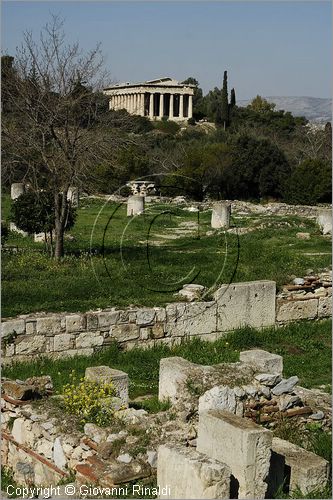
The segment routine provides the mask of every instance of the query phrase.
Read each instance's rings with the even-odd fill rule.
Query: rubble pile
[[[313,274],[311,269],[311,273],[303,277],[295,277],[292,282],[292,283],[284,285],[282,291],[278,294],[277,298],[281,298],[289,300],[306,299],[331,296],[332,294],[332,270],[328,269],[318,274]]]
[[[29,378],[24,381],[17,379],[14,381],[9,379],[3,378],[1,380],[1,387],[4,398],[8,401],[15,400],[26,401],[30,400],[39,399],[43,397],[53,395],[53,385],[52,380],[50,376],[42,376],[40,377],[33,377]]]

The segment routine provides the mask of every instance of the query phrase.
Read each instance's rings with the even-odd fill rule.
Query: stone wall
[[[1,464],[11,470],[15,482],[19,485],[34,488],[55,486],[75,479],[76,491],[79,492],[79,484],[88,485],[98,482],[100,476],[103,476],[103,486],[107,488],[136,479],[148,477],[153,474],[154,464],[149,466],[149,457],[146,453],[144,462],[133,459],[128,464],[121,455],[111,465],[107,450],[110,456],[114,442],[128,436],[126,431],[110,434],[111,428],[99,427],[91,423],[85,424],[83,432],[73,428],[65,430],[60,419],[49,416],[42,407],[36,408],[32,401],[25,401],[15,400],[5,395],[1,399]],[[130,412],[133,419],[133,413],[147,413],[143,410],[128,409],[118,413]],[[57,497],[66,498],[62,493],[61,486],[57,486]],[[9,488],[7,492],[12,493],[14,488]]]
[[[284,286],[281,292],[277,295],[276,308],[276,319],[277,323],[285,323],[289,321],[295,321],[303,319],[311,320],[324,318],[332,315],[332,271],[328,270],[317,275],[306,276],[303,278],[295,278],[292,284]]]
[[[270,327],[276,324],[299,319],[311,319],[327,317],[331,314],[330,296],[295,301],[278,298],[276,316],[276,286],[275,281],[258,281],[223,285],[214,295],[214,300],[207,302],[179,302],[168,305],[164,308],[129,308],[125,310],[108,309],[75,314],[61,313],[57,314],[43,313],[24,315],[4,321],[1,326],[2,350],[3,362],[9,362],[14,359],[18,361],[40,354],[46,354],[54,358],[59,357],[79,355],[90,355],[116,340],[125,350],[138,346],[145,348],[158,344],[172,345],[181,343],[183,339],[196,337],[214,341],[227,332],[246,325],[256,328]]]
[[[32,484],[48,486],[56,484],[68,476],[67,464],[73,467],[83,459],[87,458],[93,454],[89,446],[80,441],[80,436],[64,436],[53,420],[33,409],[29,403],[13,400],[5,395],[1,400],[2,431],[1,462],[13,471],[15,481],[19,484]]]
[[[277,304],[276,319],[277,323],[283,323],[300,320],[322,319],[332,315],[332,295],[325,297],[303,298],[288,300],[281,298],[277,298]]]

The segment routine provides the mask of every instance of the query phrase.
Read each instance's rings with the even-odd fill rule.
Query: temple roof
[[[171,85],[181,85],[181,82],[180,82],[173,78],[169,77],[163,77],[161,78],[160,78],[144,82],[144,83],[148,84]]]
[[[192,84],[185,84],[173,78],[169,77],[162,77],[157,79],[149,80],[142,82],[135,83],[125,82],[116,84],[110,87],[103,89],[105,90],[130,87],[147,86],[160,86],[183,87],[196,87]]]

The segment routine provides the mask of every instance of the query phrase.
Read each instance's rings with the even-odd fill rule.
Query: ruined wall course
[[[8,342],[3,342],[1,347],[4,363],[14,360],[25,360],[36,354],[45,354],[56,357],[90,353],[108,346],[114,341],[120,342],[125,349],[131,349],[138,346],[145,348],[162,344],[170,346],[180,344],[184,338],[198,337],[203,340],[213,341],[224,336],[227,332],[245,325],[261,328],[303,319],[325,318],[332,315],[331,288],[327,288],[327,296],[306,297],[295,300],[287,300],[276,296],[276,282],[262,280],[251,282],[222,285],[214,295],[214,301],[177,302],[169,304],[165,307],[143,308],[131,307],[125,310],[118,310],[111,308],[104,310],[89,311],[85,313],[40,313],[20,316],[3,321],[1,327],[2,339],[16,332],[16,336]]]
[[[277,299],[277,311],[276,320],[279,322],[283,322],[296,321],[304,319],[314,319],[317,317],[318,309],[318,299],[314,299],[304,300],[291,300]]]

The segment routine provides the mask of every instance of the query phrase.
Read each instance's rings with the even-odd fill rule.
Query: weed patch
[[[178,346],[170,347],[161,345],[145,350],[137,348],[129,351],[121,351],[115,342],[107,348],[90,356],[78,356],[68,359],[59,359],[55,360],[44,357],[40,357],[28,362],[15,362],[11,365],[4,366],[2,370],[3,376],[10,378],[23,380],[31,376],[50,375],[53,381],[56,394],[62,394],[64,385],[68,383],[71,372],[75,373],[77,379],[84,377],[86,367],[104,365],[127,372],[130,380],[129,390],[131,399],[147,394],[156,395],[158,391],[159,363],[162,358],[173,356],[179,356],[197,364],[211,365],[227,362],[234,362],[239,360],[239,351],[253,348],[259,348],[284,356],[284,375],[288,377],[296,374],[300,380],[300,385],[310,388],[323,385],[329,389],[331,382],[331,320],[309,322],[305,321],[291,324],[278,328],[274,327],[259,331],[249,328],[243,328],[230,333],[214,342],[209,342],[198,339],[190,340]],[[302,345],[302,351],[297,354],[290,354],[290,346],[298,347]]]

